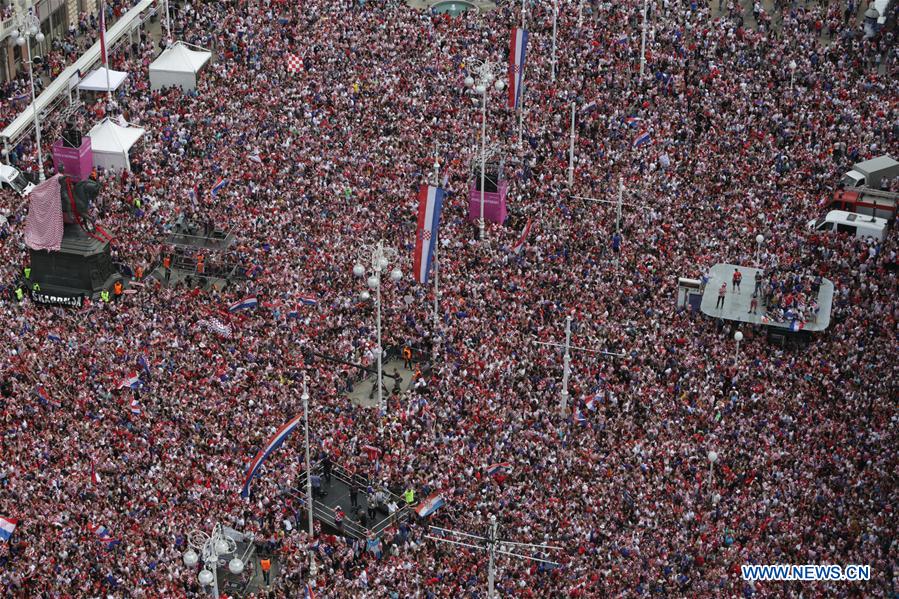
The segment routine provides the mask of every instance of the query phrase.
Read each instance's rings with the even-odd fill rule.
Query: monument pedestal
[[[70,230],[73,225],[67,225],[59,251],[39,250],[30,250],[32,273],[32,280],[40,284],[41,291],[46,294],[59,294],[71,296],[84,295],[89,297],[105,289],[109,289],[119,275],[111,259],[110,244],[84,235],[80,235]]]

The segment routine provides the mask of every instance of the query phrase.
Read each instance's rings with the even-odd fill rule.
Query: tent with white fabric
[[[212,53],[200,48],[195,50],[190,48],[183,42],[179,41],[164,51],[149,67],[151,89],[156,90],[166,87],[180,87],[184,90],[194,90],[197,85],[197,73],[210,61]]]
[[[133,126],[122,126],[114,122],[107,117],[93,127],[87,135],[91,140],[91,148],[93,155],[93,165],[108,170],[130,170],[129,150],[145,133],[145,129]]]
[[[102,66],[83,78],[77,86],[80,91],[103,92],[107,91],[107,84],[110,91],[116,91],[128,77],[128,73],[112,70],[108,70],[109,76],[107,81],[107,68]]]

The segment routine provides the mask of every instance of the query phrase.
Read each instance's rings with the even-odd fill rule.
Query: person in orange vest
[[[260,560],[260,564],[262,571],[264,579],[264,584],[269,587],[270,583],[270,573],[271,563],[270,559],[266,557]]]
[[[123,285],[121,281],[122,280],[118,280],[114,283],[113,292],[116,297],[117,297],[121,296],[123,291]]]
[[[138,281],[142,280],[143,276],[143,267],[140,265],[136,267],[135,272],[135,277]]]
[[[196,269],[198,274],[203,274],[204,272],[204,257],[201,253],[197,259]]]
[[[168,283],[170,279],[171,275],[171,258],[169,255],[165,255],[162,262],[164,270],[165,282]]]
[[[404,346],[402,351],[402,355],[404,360],[404,368],[411,370],[412,368],[412,352],[410,347]]]

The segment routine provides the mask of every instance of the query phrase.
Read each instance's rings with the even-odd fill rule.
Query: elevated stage
[[[703,314],[716,318],[764,326],[786,332],[791,332],[791,321],[779,322],[766,318],[766,308],[760,296],[757,314],[749,313],[757,268],[721,263],[712,267],[709,274],[710,278],[703,293],[700,308]],[[801,330],[811,332],[822,332],[829,326],[835,285],[827,279],[823,279],[817,298],[819,309],[818,318],[806,320]],[[732,290],[732,277],[736,268],[742,273],[741,291],[737,292]],[[727,292],[723,308],[716,308],[718,297],[718,291],[722,283],[727,283]],[[761,288],[766,288],[767,278]]]

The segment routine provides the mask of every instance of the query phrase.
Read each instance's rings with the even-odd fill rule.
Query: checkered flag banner
[[[286,59],[285,57],[287,71],[290,73],[300,73],[303,69],[303,62],[302,58],[294,54],[290,53],[286,53]]]
[[[29,249],[59,251],[64,229],[61,201],[60,175],[55,175],[34,188],[29,195],[30,204],[25,231],[25,242]]]
[[[222,337],[230,338],[232,333],[231,325],[226,325],[216,318],[207,319],[198,320],[197,325],[210,331]]]

